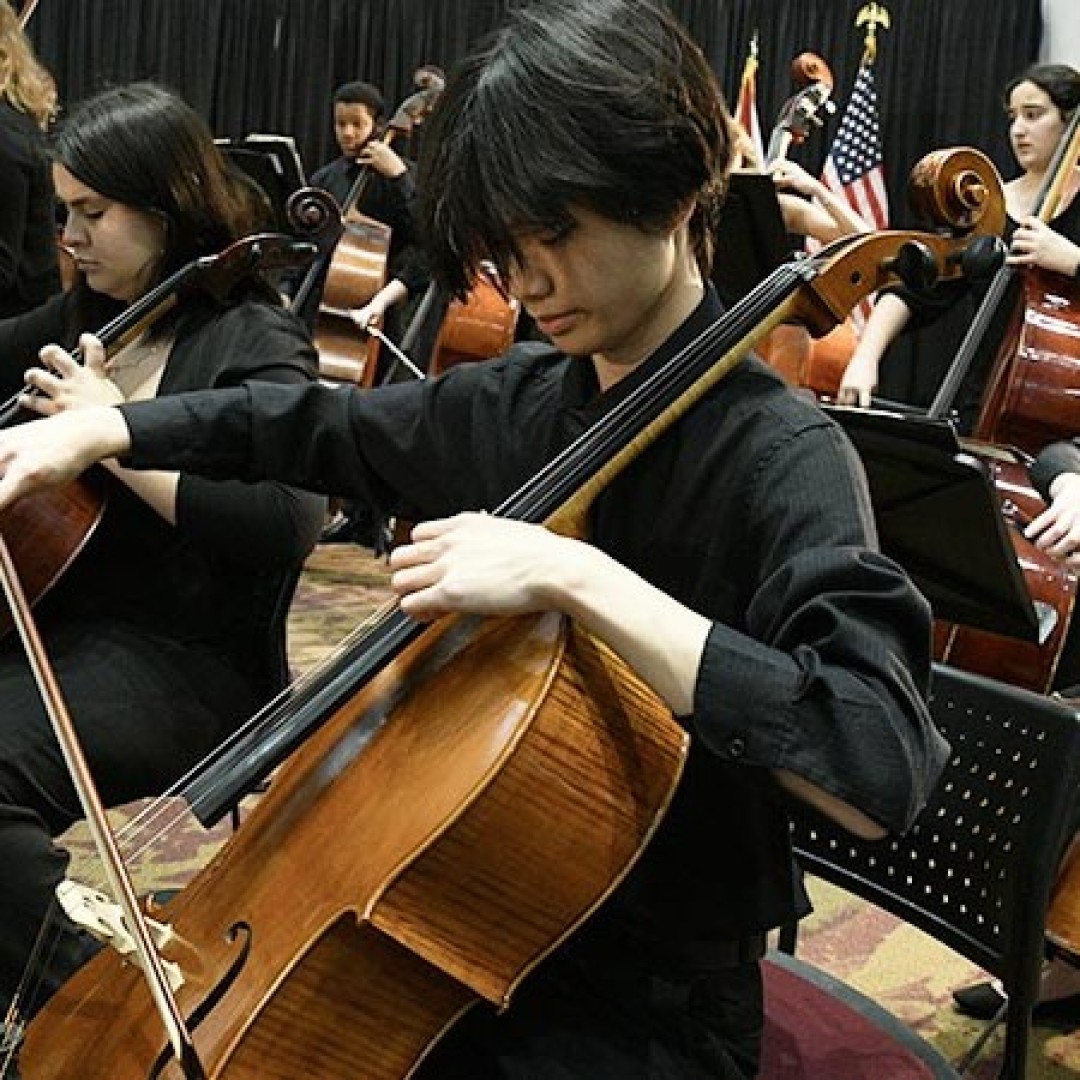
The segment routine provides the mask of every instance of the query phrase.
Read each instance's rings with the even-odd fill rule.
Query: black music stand
[[[747,294],[776,268],[792,258],[793,246],[785,230],[774,181],[770,175],[754,173],[733,173],[729,179],[729,189],[719,215],[714,235],[715,245],[712,279],[723,302],[730,306]]]
[[[285,209],[289,196],[304,184],[304,172],[294,140],[286,135],[250,134],[241,138],[219,138],[215,140],[224,155],[258,185],[269,201],[274,215],[275,227],[284,232],[294,232]]]
[[[924,593],[938,618],[1031,641],[1039,640],[1039,619],[1009,537],[993,482],[984,463],[963,449],[950,422],[913,416],[831,406],[822,407],[844,428],[862,458],[868,479],[883,552],[903,567]]]

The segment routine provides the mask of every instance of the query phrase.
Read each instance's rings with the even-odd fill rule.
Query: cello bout
[[[207,1075],[218,1080],[403,1080],[464,1011],[478,1002],[503,1009],[521,980],[593,913],[621,881],[655,831],[673,795],[688,748],[688,735],[654,694],[611,651],[557,615],[494,620],[445,619],[435,624],[334,714],[276,773],[269,791],[213,861],[163,910],[193,962],[178,996]],[[62,986],[28,1027],[20,1063],[25,1080],[146,1080],[164,1052],[165,1037],[140,974],[108,950],[99,954]],[[242,926],[251,942],[241,961],[229,934]],[[312,852],[319,852],[319,874],[311,874]]]

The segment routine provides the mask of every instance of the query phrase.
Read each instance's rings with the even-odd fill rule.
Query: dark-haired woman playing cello
[[[276,477],[364,497],[422,523],[392,556],[393,584],[404,610],[423,619],[449,610],[501,614],[556,610],[569,615],[620,653],[680,717],[691,738],[690,757],[671,807],[630,875],[579,932],[525,982],[502,1017],[478,1006],[437,1045],[415,1074],[428,1079],[745,1080],[758,1072],[762,1024],[761,956],[765,932],[808,910],[791,861],[787,800],[804,799],[865,836],[906,828],[923,805],[947,753],[925,709],[930,628],[928,606],[902,571],[877,551],[867,490],[853,450],[835,424],[750,357],[618,477],[592,507],[588,542],[478,511],[495,507],[721,314],[706,274],[713,217],[730,162],[729,121],[707,61],[666,10],[645,0],[541,0],[516,11],[505,29],[463,64],[428,123],[420,176],[435,268],[457,294],[489,259],[553,345],[522,345],[494,363],[455,366],[441,378],[362,391],[248,385],[243,388],[62,415],[0,437],[0,505],[30,483],[102,454],[129,453],[131,465],[196,467],[219,476]]]
[[[40,628],[104,799],[111,805],[163,790],[278,689],[284,676],[270,613],[319,533],[323,500],[276,483],[218,483],[176,472],[135,473],[112,462],[105,465],[113,477],[102,519],[74,564],[37,605]],[[222,249],[260,225],[250,191],[232,178],[202,120],[175,95],[149,84],[106,91],[73,109],[55,139],[53,174],[68,215],[63,240],[73,250],[80,274],[74,288],[27,314],[0,323],[0,390],[18,393],[28,367],[38,365],[28,379],[41,394],[26,403],[41,413],[72,413],[92,404],[119,403],[205,387],[239,385],[252,378],[305,384],[315,376],[315,357],[299,321],[281,309],[272,290],[254,280],[241,284],[225,305],[191,297],[145,335],[107,359],[99,345],[84,338],[86,367],[63,363],[83,331],[95,330],[181,266]],[[74,790],[16,635],[0,641],[0,926],[0,1011],[13,1005],[12,1019],[24,1019],[89,950],[88,942],[67,926],[47,971],[25,971],[29,954],[66,867],[66,855],[51,841],[80,815]]]
[[[1072,277],[1080,270],[1080,200],[1075,198],[1080,185],[1080,171],[1076,171],[1065,188],[1056,217],[1048,224],[1032,213],[1069,120],[1080,103],[1080,73],[1067,65],[1040,64],[1031,66],[1008,83],[1004,94],[1012,150],[1022,172],[1004,185],[1010,235],[1009,263],[1014,266],[1040,268]],[[905,290],[886,291],[877,301],[841,381],[838,401],[849,404],[867,404],[879,378],[879,368],[889,346],[910,325],[927,324],[958,304],[970,302],[970,287],[947,283],[928,295],[916,296]],[[961,428],[969,432],[977,414],[987,373],[984,366],[970,369],[956,399]]]

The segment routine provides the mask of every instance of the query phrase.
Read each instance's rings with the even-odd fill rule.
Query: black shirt
[[[804,908],[791,863],[787,801],[770,770],[792,770],[893,829],[904,829],[923,806],[948,749],[930,722],[923,697],[928,678],[931,618],[926,602],[899,568],[878,553],[870,503],[858,458],[838,427],[755,359],[748,359],[615,479],[593,506],[590,541],[713,622],[696,687],[690,759],[673,804],[634,871],[592,923],[652,944],[675,961],[690,955],[708,964],[708,942],[782,924]],[[255,386],[123,408],[133,435],[132,463],[150,467],[166,463],[215,475],[266,476],[373,499],[386,509],[422,518],[497,506],[599,415],[720,314],[712,294],[657,354],[605,394],[599,394],[592,366],[542,345],[520,345],[501,361],[456,367],[440,379],[363,391]]]

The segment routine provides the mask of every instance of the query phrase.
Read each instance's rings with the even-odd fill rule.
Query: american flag
[[[884,179],[882,146],[877,104],[877,96],[871,64],[865,63],[860,66],[852,93],[828,156],[822,176],[825,185],[842,196],[873,229],[884,229],[889,225],[888,199]]]
[[[882,145],[878,115],[876,88],[870,63],[864,61],[860,66],[853,89],[823,170],[822,183],[846,200],[873,230],[888,229],[889,216],[887,193],[884,178]],[[857,331],[861,332],[872,307],[872,298],[866,298],[851,312],[851,319]]]

